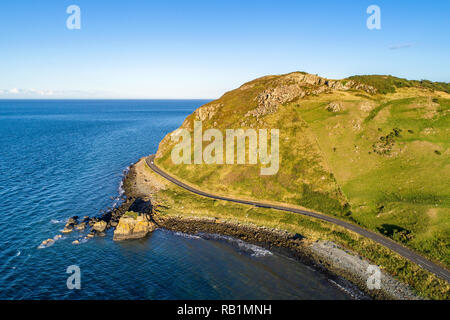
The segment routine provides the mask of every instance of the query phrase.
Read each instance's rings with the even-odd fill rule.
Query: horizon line
[[[141,101],[148,100],[216,100],[220,98],[0,98],[0,101],[10,101],[14,100],[15,101],[26,100],[30,101],[31,100],[49,101],[70,100],[143,100]]]

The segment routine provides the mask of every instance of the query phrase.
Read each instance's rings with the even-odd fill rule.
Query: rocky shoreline
[[[311,266],[316,270],[326,273],[329,279],[336,282],[348,281],[342,285],[347,287],[356,286],[352,291],[365,292],[358,298],[363,298],[364,294],[375,299],[421,299],[409,286],[396,280],[381,270],[381,288],[373,290],[368,289],[367,282],[368,276],[367,269],[370,264],[368,261],[352,252],[347,251],[333,243],[323,241],[313,242],[298,234],[293,234],[286,231],[253,225],[244,224],[237,221],[224,221],[216,218],[194,217],[195,212],[192,216],[179,215],[175,216],[162,214],[156,203],[152,209],[151,220],[155,223],[155,227],[194,235],[202,233],[224,235],[239,239],[265,248],[273,251],[277,251],[296,259],[305,264]],[[159,181],[146,174],[145,169],[141,164],[146,161],[141,160],[131,167],[123,183],[126,195],[132,199],[139,199],[146,194],[145,201],[152,201],[151,195],[157,193],[162,187]]]
[[[107,229],[114,228],[114,240],[117,241],[142,238],[146,236],[156,228],[155,224],[152,220],[152,212],[153,208],[150,200],[143,200],[142,198],[128,197],[124,194],[120,199],[121,203],[118,207],[111,208],[100,215],[96,217],[85,216],[81,218],[77,216],[70,217],[67,221],[61,233],[52,238],[43,241],[37,248],[43,248],[54,244],[55,241],[62,238],[62,234],[68,234],[76,231],[81,233],[80,238],[71,242],[78,245],[81,241],[98,236],[101,237],[105,236]],[[124,182],[127,179],[128,175],[124,178]]]
[[[253,225],[243,224],[236,221],[223,221],[218,219],[201,217],[171,216],[160,214],[157,206],[153,205],[151,195],[143,196],[138,177],[140,173],[135,167],[139,162],[130,168],[123,181],[124,192],[120,206],[110,209],[98,217],[73,217],[69,218],[62,233],[67,233],[84,230],[90,228],[86,238],[105,235],[105,231],[110,228],[115,228],[113,240],[118,241],[143,238],[157,228],[161,228],[193,235],[201,233],[225,235],[284,254],[314,268],[318,271],[326,274],[331,281],[341,286],[349,288],[355,298],[362,299],[370,297],[376,299],[421,299],[410,287],[396,280],[381,270],[381,289],[369,290],[367,284],[367,268],[370,264],[367,260],[328,241],[310,241],[299,234],[293,234],[286,231]],[[50,245],[53,240],[49,239],[44,241],[41,245]],[[74,245],[80,242],[75,240]]]
[[[410,300],[421,299],[410,287],[396,280],[381,270],[381,285],[380,289],[369,290],[367,284],[367,268],[370,264],[365,259],[341,248],[332,242],[324,241],[309,242],[300,235],[280,230],[256,226],[195,217],[186,218],[181,216],[173,217],[160,216],[156,220],[158,227],[166,229],[195,235],[201,233],[217,234],[224,235],[240,239],[246,242],[260,246],[270,250],[280,252],[326,274],[333,282],[344,282],[344,286],[353,286],[352,291],[357,293],[357,298],[392,299]]]

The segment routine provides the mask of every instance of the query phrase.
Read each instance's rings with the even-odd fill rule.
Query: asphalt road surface
[[[155,154],[146,158],[147,165],[156,173],[175,184],[191,192],[205,197],[237,203],[249,205],[264,208],[269,208],[296,213],[322,220],[338,225],[370,239],[390,249],[405,258],[415,263],[424,269],[449,282],[450,282],[450,272],[445,268],[425,258],[411,250],[397,243],[392,240],[381,235],[367,230],[348,222],[341,220],[337,218],[318,213],[285,206],[268,204],[252,201],[236,199],[212,194],[199,190],[187,185],[158,168],[154,163]]]

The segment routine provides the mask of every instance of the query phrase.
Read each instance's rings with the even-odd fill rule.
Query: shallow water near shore
[[[0,101],[0,201],[2,210],[0,219],[0,299],[351,299],[352,295],[321,273],[285,256],[236,239],[215,235],[190,235],[158,229],[148,238],[135,241],[113,242],[111,229],[105,237],[94,238],[74,246],[72,242],[84,235],[76,231],[56,240],[52,246],[38,247],[42,241],[60,234],[66,220],[72,216],[94,216],[117,203],[124,169],[141,157],[156,152],[159,142],[166,134],[180,126],[185,118],[207,100],[151,100],[123,101],[119,100],[29,101]],[[78,265],[81,270],[81,290],[69,290],[65,284],[69,275],[65,272],[69,265]]]

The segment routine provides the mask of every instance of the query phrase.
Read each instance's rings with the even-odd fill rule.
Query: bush
[[[445,92],[450,93],[450,83],[440,82],[434,82],[427,80],[409,80],[392,76],[378,75],[361,75],[357,76],[353,76],[346,79],[352,80],[374,87],[378,93],[384,94],[391,93],[396,93],[396,88],[407,87],[415,87],[441,91]]]
[[[128,211],[122,216],[126,217],[130,217],[136,219],[137,219],[137,218],[139,214],[133,211]]]

